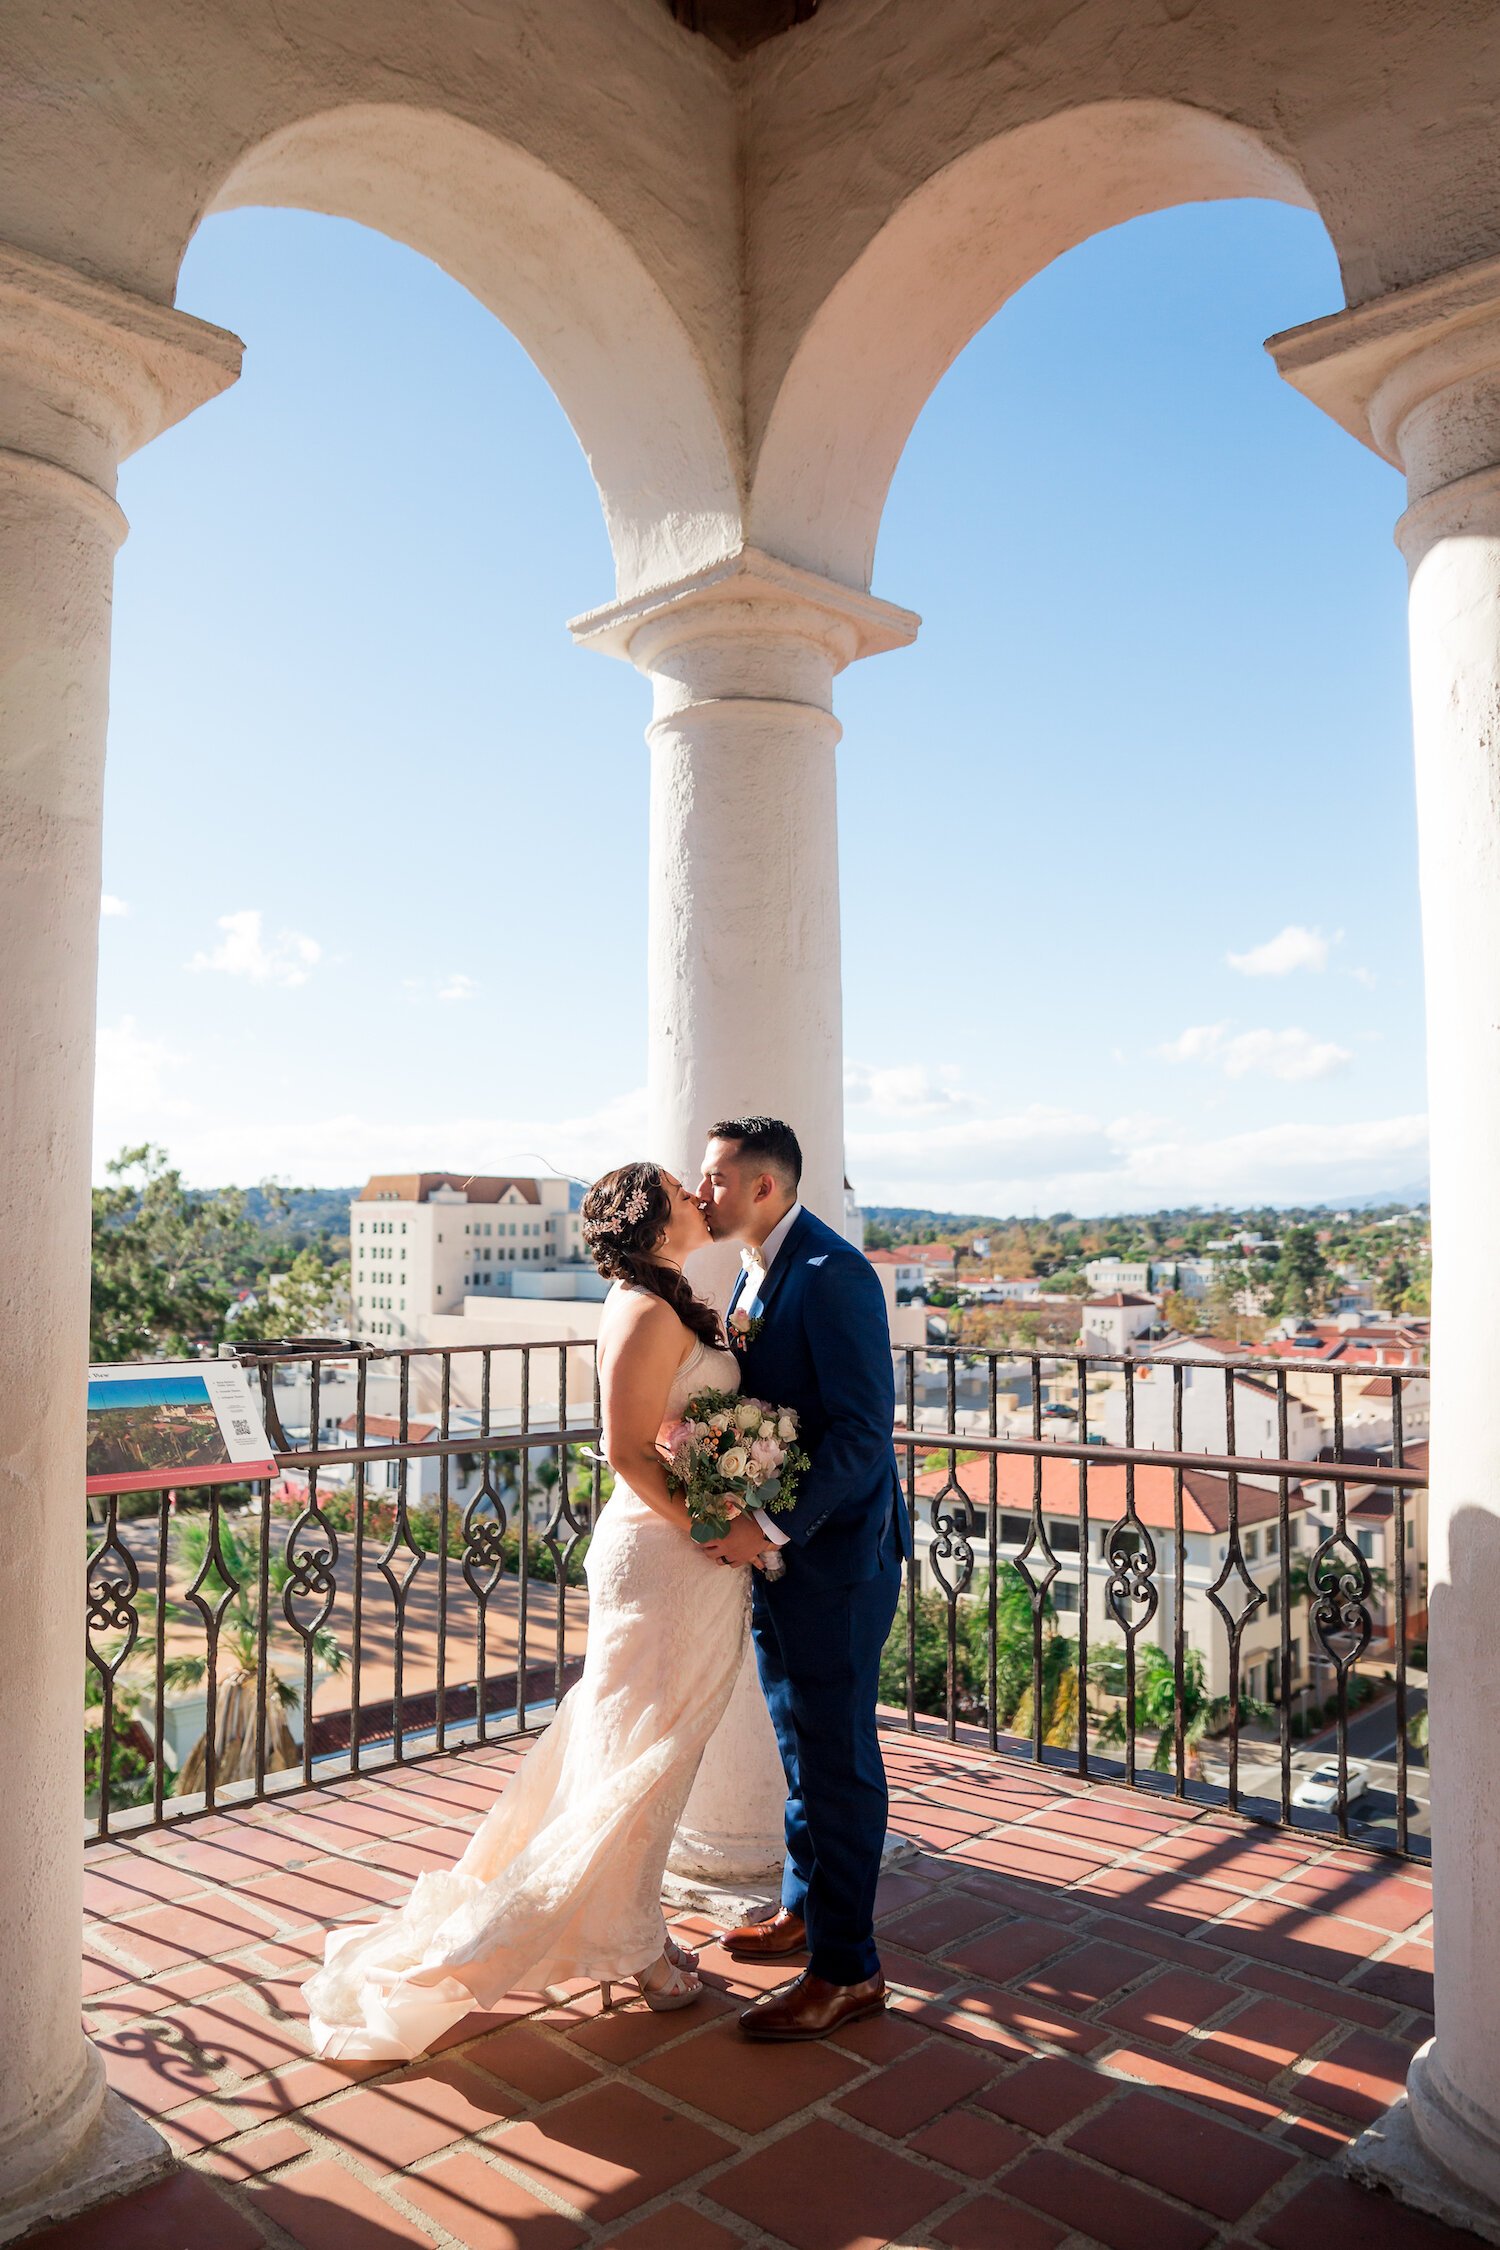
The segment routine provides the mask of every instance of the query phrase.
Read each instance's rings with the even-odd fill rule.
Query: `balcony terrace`
[[[994,1754],[971,1729],[951,1743],[933,1721],[912,1733],[893,1715],[885,1737],[896,1828],[920,1849],[883,1883],[880,1929],[893,2009],[824,2047],[764,2050],[737,2038],[732,2008],[769,1979],[708,1949],[714,1991],[693,2011],[658,2018],[637,2001],[604,2014],[597,1988],[527,1995],[457,2028],[438,2057],[407,2068],[333,2066],[306,2058],[299,1984],[331,1921],[366,1914],[457,1853],[519,1753],[512,1741],[373,1773],[96,1846],[88,1856],[87,2019],[116,2088],[156,2121],[183,2161],[172,2176],[39,2237],[49,2250],[249,2250],[257,2244],[340,2250],[433,2243],[475,2250],[559,2250],[605,2242],[646,2250],[871,2250],[886,2243],[995,2250],[1108,2249],[1456,2250],[1473,2240],[1339,2177],[1339,2154],[1400,2090],[1413,2048],[1430,2033],[1431,1900],[1427,1870],[1319,1837],[1270,1832],[1215,1805],[1152,1798]]]
[[[588,1597],[569,1567],[606,1490],[568,1350],[535,1345],[502,1374],[429,1349],[250,1354],[279,1440],[278,1386],[302,1379],[314,1403],[306,1444],[278,1446],[278,1476],[235,1513],[211,1496],[197,1538],[207,1557],[189,1584],[165,1495],[127,1526],[110,1503],[90,1562],[90,1665],[110,1708],[139,1669],[130,1722],[149,1748],[161,1736],[164,1669],[199,1625],[210,1758],[197,1796],[178,1796],[164,1757],[121,1787],[107,1758],[86,1871],[85,2016],[115,2089],[161,2130],[180,2168],[38,2238],[58,2250],[423,2243],[532,2250],[621,2241],[645,2250],[874,2250],[880,2245],[1248,2246],[1413,2250],[1471,2239],[1354,2185],[1337,2169],[1348,2144],[1400,2094],[1412,2053],[1431,2034],[1431,1890],[1424,1819],[1410,1818],[1404,1577],[1383,1592],[1345,1525],[1346,1492],[1384,1483],[1398,1534],[1427,1473],[1402,1464],[1402,1395],[1426,1370],[1392,1370],[1390,1458],[1343,1460],[1340,1376],[1326,1375],[1335,1457],[1311,1463],[1234,1452],[1236,1367],[1212,1370],[1229,1418],[1223,1455],[1133,1446],[1136,1366],[1123,1360],[1125,1447],[1042,1436],[1045,1389],[1084,1370],[1041,1353],[979,1355],[979,1412],[957,1412],[958,1355],[904,1354],[899,1455],[918,1505],[921,1600],[907,1603],[892,1644],[908,1707],[885,1718],[896,1854],[879,1901],[892,2010],[825,2047],[762,2050],[738,2039],[735,2002],[783,1976],[730,1963],[701,1912],[676,1923],[705,1953],[713,1990],[692,2012],[655,2018],[639,2001],[604,2012],[597,1987],[523,1995],[458,2027],[437,2057],[407,2068],[331,2065],[307,2056],[299,1985],[331,1925],[383,1908],[423,1869],[449,1864],[575,1671]],[[1303,1621],[1337,1690],[1330,1742],[1345,1785],[1326,1814],[1298,1807],[1293,1686],[1246,1743],[1233,1705],[1212,1770],[1189,1736],[1193,1634],[1217,1630],[1219,1671],[1244,1673],[1248,1621],[1268,1609],[1283,1653],[1291,1644],[1298,1546],[1285,1535],[1247,1568],[1242,1525],[1291,1522],[1296,1477],[1324,1479],[1332,1515],[1301,1562]],[[1377,1661],[1394,1669],[1395,1794],[1375,1812],[1352,1801],[1349,1735],[1382,1601],[1390,1624]],[[289,1643],[306,1691],[329,1633],[352,1660],[324,1679],[291,1766],[267,1754],[267,1658]],[[1049,1597],[1060,1568],[1058,1474],[1081,1522],[1105,1515],[1093,1599],[1060,1618]],[[1195,1611],[1183,1496],[1209,1475],[1224,1488],[1224,1559]],[[1021,1658],[1034,1690],[1019,1720],[1005,1697],[1006,1623],[993,1593],[1007,1558],[1031,1593]],[[319,1385],[353,1360],[360,1404],[347,1446],[317,1441]],[[235,1613],[254,1650],[254,1724],[223,1725]],[[935,1622],[947,1645],[941,1693],[919,1683],[918,1636]],[[1078,1693],[1067,1725],[1036,1691],[1060,1654]],[[988,1435],[1019,1372],[1033,1434]],[[1143,1705],[1150,1667],[1170,1669],[1176,1705],[1164,1729]],[[477,1380],[487,1428],[448,1435],[453,1398]],[[1137,1494],[1149,1473],[1176,1499],[1152,1535]],[[1094,1609],[1110,1622],[1117,1670],[1100,1694]],[[983,1655],[965,1703],[958,1653],[978,1623]],[[914,1401],[936,1371],[946,1399],[925,1428]],[[1011,1508],[1024,1470],[1033,1510],[1022,1547]],[[435,1463],[436,1499],[416,1502],[417,1461]],[[394,1419],[368,1408],[384,1381],[395,1385]],[[1164,1433],[1181,1438],[1182,1368]],[[462,1458],[471,1497],[451,1498]]]

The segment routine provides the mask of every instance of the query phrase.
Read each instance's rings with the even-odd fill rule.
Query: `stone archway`
[[[594,476],[614,553],[620,598],[672,580],[733,551],[739,541],[739,487],[730,441],[706,369],[663,291],[609,220],[580,191],[530,153],[447,114],[403,105],[357,104],[311,116],[279,129],[239,158],[207,203],[204,215],[254,204],[293,207],[358,221],[428,256],[491,310],[531,356],[566,412]]]
[[[1206,110],[1155,100],[1091,103],[1003,133],[937,171],[904,200],[828,292],[803,329],[758,433],[751,473],[750,536],[770,550],[852,586],[869,586],[885,495],[914,422],[942,375],[975,333],[1038,271],[1092,234],[1174,204],[1253,195],[1308,206],[1313,202],[1294,168],[1254,133]]]

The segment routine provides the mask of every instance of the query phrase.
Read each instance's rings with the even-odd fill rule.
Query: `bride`
[[[681,1269],[685,1257],[711,1240],[698,1200],[660,1165],[638,1161],[596,1181],[583,1203],[583,1237],[600,1271],[612,1281],[597,1339],[604,1451],[617,1480],[588,1549],[589,1621],[584,1673],[519,1766],[452,1870],[420,1874],[405,1905],[374,1924],[340,1927],[327,1934],[324,1966],[305,1983],[314,2051],[334,2059],[413,2059],[471,2011],[488,2009],[512,1989],[540,1990],[575,1978],[633,1982],[653,2009],[685,2007],[701,1994],[696,1958],[669,1939],[659,1897],[668,1852],[703,1752],[726,1707],[746,1649],[747,1578],[715,1565],[690,1538],[686,1507],[671,1493],[657,1435],[697,1390],[738,1388],[739,1370],[714,1311],[694,1294]]]

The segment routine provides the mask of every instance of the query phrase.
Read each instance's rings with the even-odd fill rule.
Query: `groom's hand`
[[[762,1554],[770,1551],[772,1543],[767,1541],[761,1528],[750,1514],[742,1514],[733,1521],[724,1537],[704,1544],[702,1552],[717,1562],[744,1567],[752,1563]]]

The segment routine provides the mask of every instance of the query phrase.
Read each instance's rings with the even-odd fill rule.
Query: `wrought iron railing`
[[[1423,1766],[1408,1653],[1423,1596],[1426,1466],[1408,1459],[1429,1375],[1413,1365],[1344,1371],[1315,1361],[1193,1361],[933,1346],[898,1353],[897,1451],[919,1536],[883,1678],[886,1702],[1004,1754],[1416,1855],[1426,1854],[1425,1806],[1408,1795]],[[580,1560],[606,1490],[592,1344],[578,1341],[465,1347],[260,1346],[239,1355],[260,1389],[279,1475],[240,1489],[104,1497],[88,1558],[87,1676],[92,1683],[90,1829],[97,1836],[446,1751],[541,1724],[580,1668],[587,1607]],[[1338,1777],[1324,1812],[1295,1802],[1318,1743],[1311,1703]],[[1348,1427],[1346,1386],[1389,1383],[1389,1409]],[[1350,1777],[1370,1764],[1390,1779],[1362,1803]],[[1235,1393],[1252,1384],[1260,1430],[1248,1433]],[[1217,1390],[1222,1444],[1206,1442],[1207,1393]],[[1351,1738],[1351,1729],[1392,1737],[1388,1759]],[[1328,1394],[1315,1429],[1305,1394],[1314,1384]]]
[[[1428,1396],[1429,1370],[1409,1364],[1342,1369],[1320,1360],[1190,1359],[928,1347],[904,1352],[897,1438],[918,1541],[904,1609],[906,1723],[918,1724],[919,1637],[936,1610],[945,1659],[938,1714],[954,1738],[967,1716],[994,1748],[1069,1767],[1079,1775],[1221,1801],[1231,1809],[1413,1856],[1427,1855],[1425,1805],[1409,1795],[1425,1744],[1425,1696],[1414,1707],[1409,1672],[1416,1602],[1424,1602],[1426,1464],[1408,1461],[1408,1398]],[[1019,1734],[1001,1682],[1006,1617],[1023,1589],[1029,1660]],[[1188,1449],[1183,1426],[1189,1383],[1221,1391],[1222,1447]],[[1373,1381],[1390,1395],[1368,1446],[1347,1437],[1346,1389]],[[1251,1698],[1245,1681],[1246,1631],[1266,1611],[1278,1621],[1264,1692]],[[1271,1444],[1253,1453],[1237,1443],[1237,1392],[1246,1382],[1268,1402]],[[1336,1767],[1326,1810],[1294,1802],[1311,1755],[1296,1746],[1312,1734],[1311,1761]],[[1185,1520],[1191,1479],[1212,1480],[1223,1519],[1194,1534]],[[1324,1390],[1315,1455],[1292,1453],[1289,1423],[1296,1407],[1307,1443],[1308,1390]],[[1107,1377],[1121,1442],[1091,1438],[1089,1404]],[[966,1713],[961,1655],[978,1612],[982,1689]],[[1145,1469],[1170,1486],[1167,1522],[1148,1523],[1137,1493]],[[1374,1564],[1350,1519],[1351,1493],[1362,1493],[1371,1547],[1385,1511],[1384,1563]],[[1140,1393],[1150,1383],[1165,1444],[1137,1444]],[[1222,1784],[1194,1774],[1193,1737],[1205,1716],[1215,1723],[1198,1754],[1225,1768]],[[1001,1480],[1005,1461],[1030,1462],[1030,1495],[1007,1500]],[[1043,1490],[1047,1464],[1071,1464],[1077,1478],[1067,1502]],[[1390,1756],[1351,1753],[1351,1722],[1390,1740]],[[1076,1609],[1060,1613],[1056,1595],[1070,1556],[1077,1556]],[[1391,1767],[1391,1787],[1371,1790],[1360,1801],[1358,1769]],[[923,1414],[919,1380],[937,1370],[943,1396]],[[1269,1534],[1270,1570],[1246,1553],[1251,1514],[1256,1545]],[[1063,1656],[1071,1694],[1047,1696]],[[1218,1653],[1224,1689],[1215,1696],[1208,1660]],[[1142,1675],[1149,1662],[1154,1708],[1143,1708]],[[1052,1415],[1075,1421],[1075,1434],[1056,1436]],[[1208,1610],[1223,1647],[1205,1647]],[[1308,1506],[1309,1487],[1327,1496],[1320,1512]],[[1247,1718],[1247,1706],[1269,1710],[1269,1724]]]
[[[586,1605],[578,1564],[603,1491],[593,1347],[576,1341],[466,1347],[264,1346],[237,1355],[260,1389],[279,1476],[240,1487],[104,1495],[87,1563],[87,1663],[97,1724],[87,1729],[92,1831],[164,1822],[283,1786],[437,1754],[506,1726],[521,1730],[564,1691],[579,1667],[575,1622]],[[167,1761],[174,1686],[186,1670],[202,1682],[202,1727],[195,1759]],[[294,1761],[276,1716],[283,1705],[301,1725]],[[435,1488],[425,1498],[416,1487],[429,1464]],[[372,1635],[380,1639],[378,1677],[372,1680]],[[276,1668],[290,1654],[293,1678]],[[180,1790],[185,1766],[196,1786]]]

